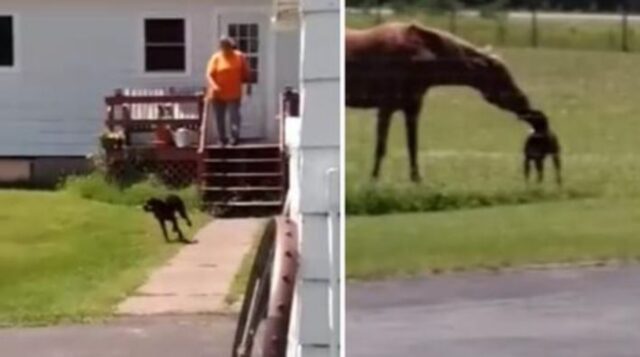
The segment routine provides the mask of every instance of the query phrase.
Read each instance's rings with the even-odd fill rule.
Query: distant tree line
[[[561,11],[592,11],[611,12],[618,11],[626,6],[629,10],[640,11],[640,0],[346,0],[348,7],[376,6],[380,5],[399,8],[410,6],[421,6],[429,8],[449,9],[453,7],[496,7],[508,9],[528,9],[532,8]]]

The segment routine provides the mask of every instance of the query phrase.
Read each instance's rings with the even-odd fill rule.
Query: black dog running
[[[164,200],[153,198],[149,199],[143,207],[144,211],[152,213],[158,222],[162,230],[166,242],[170,242],[167,232],[165,224],[167,221],[171,222],[173,230],[178,236],[178,241],[185,243],[193,243],[186,239],[179,227],[176,213],[180,215],[190,227],[192,224],[187,214],[185,205],[182,199],[175,195],[170,195]]]

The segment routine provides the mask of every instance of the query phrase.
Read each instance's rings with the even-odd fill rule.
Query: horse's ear
[[[420,41],[421,43],[420,28],[414,23],[410,23],[407,27],[405,31],[405,35],[412,43]]]

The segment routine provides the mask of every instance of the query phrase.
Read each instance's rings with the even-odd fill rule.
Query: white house
[[[341,355],[342,315],[343,292],[341,279],[343,275],[342,256],[343,251],[341,201],[342,182],[341,177],[341,121],[342,101],[340,80],[342,56],[341,51],[341,0],[299,0],[299,14],[301,46],[300,61],[301,117],[287,119],[287,142],[290,153],[290,187],[291,217],[297,224],[300,243],[300,262],[294,298],[287,356],[292,357],[337,357]]]
[[[278,96],[285,86],[297,87],[299,75],[299,31],[296,27],[278,28],[272,20],[275,14],[273,0],[1,0],[0,5],[0,181],[45,175],[54,168],[78,165],[86,155],[97,151],[97,136],[102,130],[105,113],[104,98],[118,88],[140,88],[197,87],[204,86],[205,65],[217,45],[217,39],[222,35],[232,36],[247,54],[257,77],[253,95],[245,100],[243,136],[259,140],[275,141],[278,136],[276,117]]]

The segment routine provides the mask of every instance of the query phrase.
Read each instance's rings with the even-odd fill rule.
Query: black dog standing
[[[542,124],[540,128],[535,128],[533,132],[527,137],[524,148],[524,175],[527,182],[529,181],[532,163],[537,171],[537,181],[542,182],[544,175],[544,162],[547,157],[551,156],[554,167],[558,185],[562,185],[561,163],[560,154],[561,149],[557,136],[548,128],[546,115],[539,111],[532,111],[531,115],[535,115],[543,119]]]
[[[167,242],[170,242],[166,229],[165,222],[171,222],[173,230],[178,236],[179,241],[185,243],[193,243],[186,239],[179,227],[177,219],[176,213],[180,215],[185,220],[190,227],[192,224],[187,214],[185,205],[181,198],[175,195],[169,195],[164,201],[156,198],[149,199],[143,207],[144,211],[152,213],[158,222],[162,230],[164,237]]]

